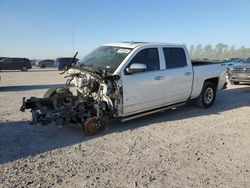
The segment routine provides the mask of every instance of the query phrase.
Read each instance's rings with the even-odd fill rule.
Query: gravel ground
[[[250,86],[231,86],[226,90],[218,93],[216,102],[211,109],[201,109],[191,106],[187,106],[134,120],[124,123],[114,122],[108,126],[106,130],[93,137],[83,136],[78,126],[70,125],[60,128],[52,124],[45,127],[38,125],[29,125],[30,112],[23,113],[19,111],[22,97],[36,96],[41,97],[47,88],[64,83],[65,79],[55,71],[50,69],[42,70],[37,69],[26,72],[0,72],[2,78],[0,85],[0,187],[115,187],[249,187],[250,181]]]

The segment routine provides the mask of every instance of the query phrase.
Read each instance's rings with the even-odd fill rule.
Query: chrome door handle
[[[162,76],[158,76],[154,78],[156,79],[154,80],[161,80],[165,78]]]
[[[187,76],[189,76],[193,73],[189,72],[186,72],[185,75]]]

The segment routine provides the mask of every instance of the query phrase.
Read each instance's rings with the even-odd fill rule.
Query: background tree
[[[214,47],[211,45],[207,45],[203,48],[204,47],[200,44],[199,43],[196,47],[193,45],[190,46],[190,54],[192,59],[200,59],[219,60],[224,60],[234,58],[245,58],[250,57],[250,48],[246,48],[243,46],[239,47],[241,48],[237,48],[234,46],[230,46],[226,44],[220,43],[219,43],[214,46]]]
[[[228,45],[222,43],[218,43],[216,46],[217,58],[220,60],[222,60],[225,52],[228,47]]]
[[[203,52],[204,58],[208,59],[214,56],[214,52],[212,46],[210,45],[206,45],[204,48],[204,54]]]
[[[193,58],[195,50],[195,46],[193,45],[191,45],[190,48],[190,53],[189,51],[190,55],[191,56],[192,56]]]
[[[194,58],[197,59],[198,59],[202,58],[203,52],[203,48],[201,44],[198,44],[196,47],[194,54]]]

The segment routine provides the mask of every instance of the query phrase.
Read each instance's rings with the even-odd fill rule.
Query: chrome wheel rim
[[[214,93],[213,89],[209,87],[210,88],[207,88],[204,94],[204,101],[206,104],[210,104],[212,101],[214,97]]]

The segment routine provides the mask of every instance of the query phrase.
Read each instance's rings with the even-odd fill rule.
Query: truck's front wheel
[[[102,125],[100,121],[99,121],[97,117],[90,117],[92,118],[88,118],[84,124],[83,131],[87,136],[92,136],[96,134],[102,127]]]
[[[205,82],[203,86],[203,88],[200,95],[197,99],[196,102],[196,106],[203,108],[208,108],[212,106],[215,100],[216,96],[216,89],[215,85],[211,82]]]

